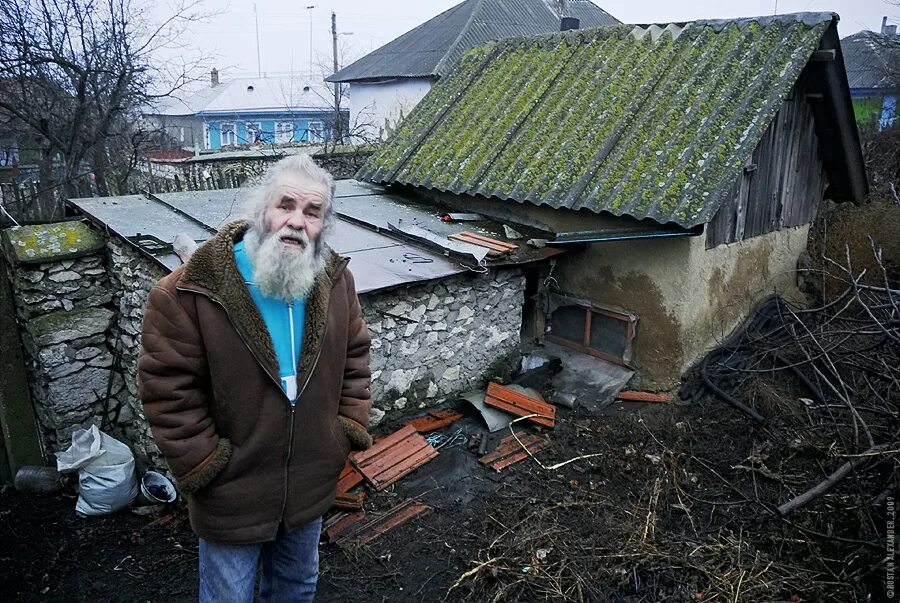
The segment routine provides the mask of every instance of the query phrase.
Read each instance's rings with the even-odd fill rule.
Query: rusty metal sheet
[[[491,382],[488,386],[485,404],[502,410],[520,417],[536,414],[541,416],[530,417],[528,420],[537,424],[552,428],[555,420],[556,408],[552,405],[505,386]]]
[[[87,215],[100,227],[111,231],[123,239],[129,240],[141,234],[170,245],[177,234],[182,233],[200,243],[208,239],[225,223],[239,216],[241,205],[250,189],[225,189],[220,190],[97,198],[70,199],[69,203]],[[429,281],[467,272],[466,268],[442,255],[386,235],[374,229],[338,218],[329,243],[337,252],[350,257],[358,293],[362,294],[408,284]],[[131,240],[136,248],[168,270],[176,269],[182,262],[170,249],[142,246]]]
[[[370,449],[356,453],[350,457],[352,463],[373,487],[379,492],[439,454],[412,426],[407,425],[396,432],[376,442]]]

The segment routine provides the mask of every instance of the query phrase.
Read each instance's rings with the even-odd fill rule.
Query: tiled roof
[[[692,227],[706,222],[712,217],[833,20],[832,13],[807,13],[774,17],[637,27],[622,25],[502,41],[474,49],[422,100],[385,145],[371,157],[356,177],[375,182],[395,182],[458,193],[652,219]]]
[[[558,31],[560,22],[556,0],[465,0],[363,57],[329,77],[326,81],[335,82],[363,81],[391,78],[432,77],[444,75],[467,49],[480,44],[510,36],[529,35]],[[616,24],[617,20],[588,0],[568,0],[566,15],[580,19],[582,27]]]
[[[863,31],[841,39],[841,45],[850,87],[854,89],[900,89],[900,36],[890,36],[867,31]]]

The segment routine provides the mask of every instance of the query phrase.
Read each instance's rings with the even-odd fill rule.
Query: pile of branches
[[[810,309],[774,297],[765,300],[732,335],[693,370],[681,391],[682,400],[694,400],[696,404],[606,420],[577,434],[577,445],[606,453],[588,469],[571,466],[555,473],[540,472],[492,505],[505,513],[490,516],[472,538],[478,541],[478,553],[447,594],[462,600],[659,601],[886,601],[889,551],[887,535],[898,490],[900,439],[900,287],[883,276],[879,285],[846,262],[829,262],[830,276],[846,282],[843,293]],[[558,442],[565,424],[553,431]]]

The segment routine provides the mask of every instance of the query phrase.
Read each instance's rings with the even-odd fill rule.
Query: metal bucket
[[[154,471],[147,471],[141,480],[140,488],[142,496],[151,504],[161,504],[173,502],[177,496],[177,492],[171,481],[163,475]]]

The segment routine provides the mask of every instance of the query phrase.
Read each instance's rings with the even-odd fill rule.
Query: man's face
[[[278,234],[280,243],[287,246],[303,249],[307,243],[312,244],[317,240],[324,227],[325,212],[328,201],[328,190],[322,185],[295,174],[285,174],[281,178],[265,211],[264,220],[267,235]],[[305,237],[300,233],[305,233]]]

